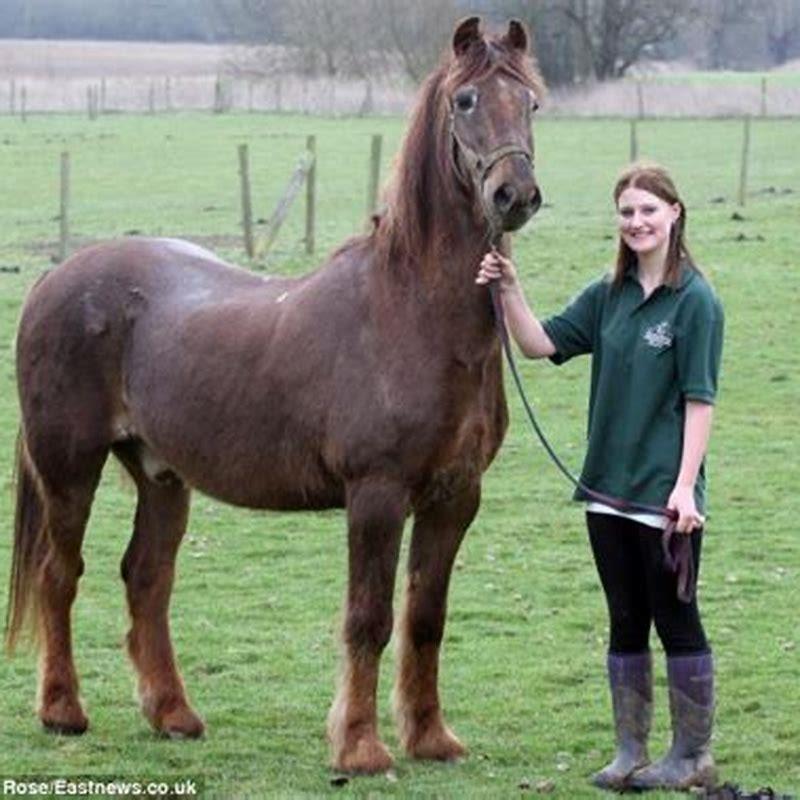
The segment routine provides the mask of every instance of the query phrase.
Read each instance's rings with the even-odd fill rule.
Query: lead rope
[[[676,526],[679,514],[676,510],[641,503],[611,496],[598,492],[588,487],[571,473],[552,448],[539,425],[531,404],[528,399],[514,358],[506,325],[503,307],[496,282],[490,282],[489,288],[496,328],[513,378],[529,420],[537,437],[555,465],[585,498],[596,501],[622,512],[638,512],[658,515],[668,519],[662,535],[662,547],[666,569],[677,575],[677,597],[684,603],[692,602],[696,587],[696,577],[690,537],[684,534],[676,535]]]

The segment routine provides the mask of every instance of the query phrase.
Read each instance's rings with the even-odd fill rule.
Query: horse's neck
[[[419,252],[404,254],[411,269],[394,271],[392,264],[383,272],[378,296],[391,321],[386,329],[389,336],[408,334],[411,327],[426,337],[429,350],[440,352],[443,356],[469,362],[482,360],[490,351],[494,338],[493,318],[488,290],[475,284],[479,262],[487,248],[485,234],[475,229],[474,222],[464,218],[463,230],[457,231],[449,220],[448,234],[443,238],[434,225],[430,243],[420,242]]]
[[[485,293],[477,291],[475,281],[480,261],[489,247],[486,236],[480,232],[466,228],[457,236],[441,240],[441,244],[430,252],[422,278],[431,301],[439,307],[450,307],[455,306],[483,317],[485,306],[479,299]]]
[[[391,198],[388,223],[392,252],[383,254],[381,267],[376,276],[378,301],[395,319],[398,326],[417,325],[429,333],[431,346],[443,351],[484,353],[493,337],[492,317],[488,292],[474,284],[481,258],[488,248],[488,233],[485,225],[476,220],[472,201],[465,193],[453,189],[458,178],[450,162],[440,156],[451,146],[447,129],[441,129],[422,160],[418,153],[404,151],[400,157],[401,170],[393,191],[405,194]],[[400,214],[414,232],[413,236],[401,228],[399,236],[392,235],[393,226],[400,224],[393,214]],[[424,183],[419,180],[420,171],[428,177]]]
[[[487,249],[484,236],[472,236],[459,245],[451,247],[448,252],[440,254],[437,266],[440,271],[439,280],[431,293],[432,313],[437,321],[443,346],[447,347],[461,360],[483,359],[494,337],[493,318],[489,293],[485,287],[477,286],[475,280],[480,261]]]

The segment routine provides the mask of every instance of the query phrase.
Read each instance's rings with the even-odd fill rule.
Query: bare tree
[[[342,28],[342,40],[343,58],[348,73],[368,80],[377,75],[391,71],[391,59],[389,39],[377,6],[377,0],[349,0],[346,20]]]
[[[281,14],[281,30],[286,43],[292,45],[300,56],[304,71],[311,74],[348,75],[366,78],[387,69],[387,54],[390,44],[384,18],[378,7],[379,0],[295,0],[291,5],[285,5]]]
[[[350,3],[345,0],[294,0],[291,4],[284,5],[279,18],[282,30],[288,44],[295,46],[302,55],[304,71],[314,74],[320,72],[329,76],[334,76],[341,72],[344,48],[343,43]]]
[[[599,80],[620,77],[638,60],[650,50],[674,39],[684,24],[695,15],[695,7],[692,0],[561,0],[554,5],[574,27],[587,54],[595,77]]]
[[[732,48],[738,52],[741,48],[741,30],[749,27],[753,20],[752,12],[753,6],[751,0],[708,0],[701,4],[700,19],[705,36],[706,63],[712,69],[721,69],[730,65]]]
[[[800,4],[795,0],[769,0],[761,5],[764,19],[767,50],[774,64],[779,65],[784,63],[794,55],[800,53]]]
[[[281,4],[275,16],[277,27],[272,38],[291,47],[291,56],[280,65],[310,74],[323,74],[333,77],[342,75],[357,76],[368,80],[387,71],[403,72],[415,82],[420,80],[436,62],[458,16],[457,0],[293,0],[292,4]],[[279,67],[276,51],[266,48],[239,68],[252,71],[259,61],[265,62],[265,71],[272,71]],[[246,20],[249,8],[262,4],[274,8],[274,0],[216,0],[230,7],[237,3],[237,17]]]
[[[577,27],[568,20],[562,10],[563,0],[494,0],[487,9],[498,22],[513,18],[523,21],[527,26],[532,36],[534,54],[544,77],[549,86],[571,84],[585,80],[594,73]]]
[[[398,57],[407,76],[415,83],[419,82],[437,62],[447,42],[457,18],[463,14],[455,0],[374,0],[374,22],[385,27],[388,38],[388,46]]]

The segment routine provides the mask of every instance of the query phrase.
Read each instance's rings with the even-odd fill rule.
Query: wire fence
[[[322,255],[348,236],[368,229],[370,213],[382,202],[377,187],[385,184],[404,131],[403,119],[373,118],[346,121],[285,115],[164,115],[153,117],[130,115],[108,116],[93,124],[80,116],[38,118],[25,128],[11,119],[0,120],[0,170],[13,192],[0,197],[0,216],[3,232],[0,251],[35,252],[57,261],[89,241],[123,235],[177,236],[193,239],[233,258],[264,266],[273,261],[307,264],[308,255]],[[524,236],[565,225],[572,214],[593,215],[600,230],[607,230],[610,185],[622,165],[631,158],[648,157],[666,164],[674,173],[690,207],[727,205],[730,213],[765,199],[800,193],[800,164],[796,157],[796,142],[800,140],[800,119],[661,120],[565,119],[543,117],[536,125],[537,169],[547,203]]]
[[[91,118],[104,113],[156,113],[205,110],[216,113],[239,112],[288,112],[339,116],[368,115],[404,115],[409,109],[416,93],[402,81],[313,78],[289,75],[260,80],[247,80],[213,75],[165,77],[155,78],[11,78],[0,82],[0,113],[17,115],[24,119],[30,113],[86,112]],[[544,106],[548,113],[559,116],[660,118],[685,117],[697,118],[742,116],[781,117],[800,116],[800,74],[788,73],[774,77],[744,80],[733,78],[711,82],[657,78],[615,81],[551,91]]]

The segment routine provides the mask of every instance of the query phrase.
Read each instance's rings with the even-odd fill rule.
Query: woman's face
[[[630,249],[639,256],[662,250],[666,253],[672,226],[680,216],[681,208],[680,203],[670,204],[648,191],[634,187],[628,187],[620,195],[617,205],[618,223],[621,238]]]

